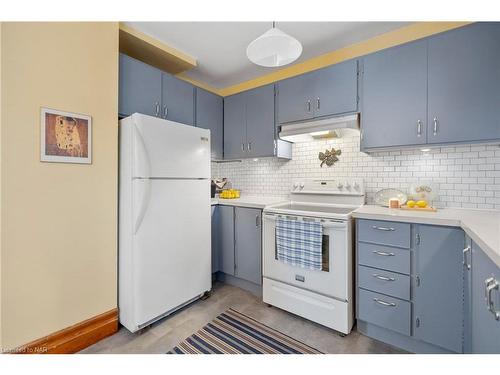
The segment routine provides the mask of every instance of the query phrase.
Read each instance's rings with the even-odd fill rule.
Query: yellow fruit
[[[425,208],[427,206],[427,202],[425,200],[421,200],[416,203],[418,207],[423,208]]]
[[[413,208],[415,206],[416,202],[412,200],[409,200],[406,204],[408,207]]]

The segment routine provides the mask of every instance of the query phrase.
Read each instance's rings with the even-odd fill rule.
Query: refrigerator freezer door
[[[138,327],[172,310],[211,289],[211,227],[210,180],[180,180],[136,179],[133,183],[134,236],[132,273],[134,288],[134,315]]]
[[[203,129],[145,115],[136,114],[132,116],[133,158],[133,178],[210,178],[210,130]]]

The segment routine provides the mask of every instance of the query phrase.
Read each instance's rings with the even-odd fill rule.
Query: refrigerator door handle
[[[136,137],[135,148],[135,154],[137,163],[136,167],[135,176],[138,177],[151,177],[151,163],[149,155],[142,135],[138,127],[134,125],[135,139]]]
[[[136,234],[140,228],[149,205],[150,198],[151,192],[151,180],[147,179],[142,179],[140,180],[135,180],[138,182],[137,185],[136,200],[138,204],[137,211],[136,220],[135,218],[134,234]]]

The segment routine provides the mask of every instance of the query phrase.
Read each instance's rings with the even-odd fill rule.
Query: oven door
[[[351,301],[352,291],[352,243],[351,224],[349,220],[320,219],[307,217],[287,215],[284,217],[295,220],[321,221],[323,229],[323,266],[321,271],[307,269],[286,264],[277,259],[276,240],[276,220],[280,215],[269,213],[265,213],[263,217],[264,221],[263,228],[263,276],[272,279],[315,292],[343,301]]]

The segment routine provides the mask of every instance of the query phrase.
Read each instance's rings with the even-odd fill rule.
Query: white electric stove
[[[351,331],[354,319],[353,314],[353,239],[352,220],[351,213],[365,203],[365,191],[362,179],[301,179],[293,184],[289,202],[265,207],[263,218],[263,301],[269,304],[293,313],[346,334]],[[278,260],[276,246],[276,219],[281,216],[292,220],[317,221],[322,224],[322,270],[311,270],[286,264]]]

